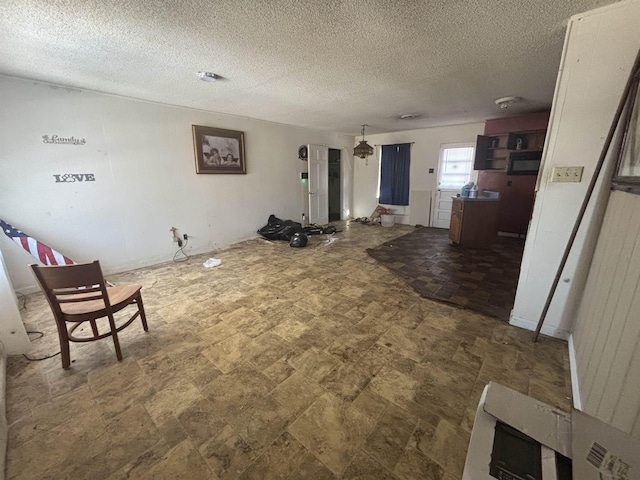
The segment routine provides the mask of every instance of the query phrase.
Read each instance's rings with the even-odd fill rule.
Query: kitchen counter
[[[452,199],[457,200],[459,200],[465,202],[498,202],[500,198],[486,197],[469,198],[457,197],[452,197]]]
[[[478,198],[470,198],[452,197],[452,209],[449,233],[449,237],[455,245],[463,247],[481,249],[488,249],[497,236],[497,223],[499,203],[498,198],[494,198],[482,196]]]

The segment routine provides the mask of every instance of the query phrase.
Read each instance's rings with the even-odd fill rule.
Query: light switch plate
[[[567,167],[553,167],[552,177],[551,182],[581,182],[584,166],[569,166]]]

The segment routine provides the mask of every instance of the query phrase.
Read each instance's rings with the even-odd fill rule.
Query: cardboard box
[[[573,480],[640,480],[640,441],[578,410],[574,410],[570,414],[496,383],[490,382],[485,388],[477,409],[462,480],[494,480],[499,475],[489,475],[492,455],[498,457],[500,452],[493,452],[497,422],[501,422],[526,435],[540,444],[542,480],[558,480],[557,452],[572,460]]]

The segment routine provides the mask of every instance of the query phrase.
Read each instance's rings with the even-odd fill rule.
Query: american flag
[[[0,220],[0,226],[5,234],[32,255],[46,265],[51,265],[74,264],[72,260],[61,254],[47,245],[28,235],[2,220]]]

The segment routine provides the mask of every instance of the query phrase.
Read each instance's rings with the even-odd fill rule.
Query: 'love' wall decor
[[[85,181],[87,182],[91,182],[95,181],[95,174],[62,174],[60,175],[53,175],[55,179],[56,183],[66,183],[81,182]]]

